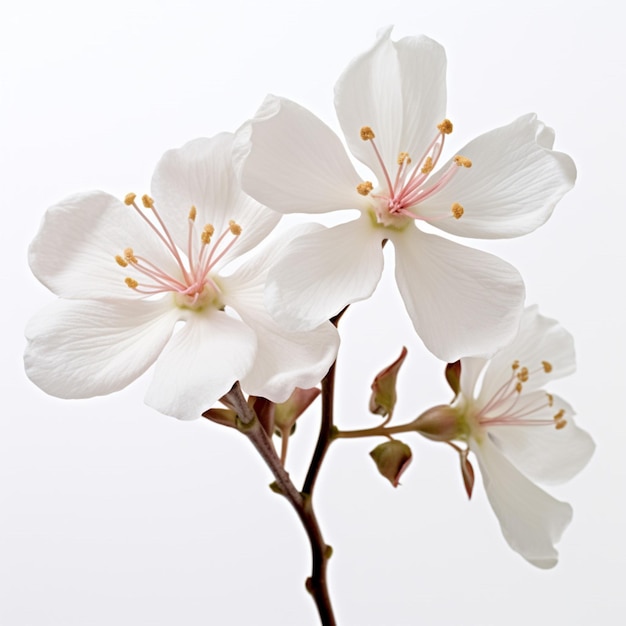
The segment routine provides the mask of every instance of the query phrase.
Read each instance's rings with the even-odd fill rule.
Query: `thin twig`
[[[300,493],[295,487],[277,454],[273,443],[243,395],[239,383],[236,383],[228,394],[223,399],[237,412],[240,423],[239,429],[253,444],[272,472],[276,481],[273,488],[288,500],[298,515],[304,527],[310,542],[312,557],[312,574],[306,581],[306,588],[314,598],[323,626],[335,626],[336,622],[331,604],[326,577],[327,562],[333,550],[325,543],[308,493]]]

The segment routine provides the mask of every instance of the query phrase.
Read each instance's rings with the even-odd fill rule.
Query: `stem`
[[[308,471],[304,482],[302,492],[312,497],[313,490],[324,458],[332,440],[334,405],[334,401],[335,361],[332,365],[321,383],[322,397],[322,406],[320,431],[316,445]]]
[[[409,423],[395,426],[380,426],[372,428],[344,431],[339,430],[335,428],[332,435],[333,439],[346,438],[351,438],[370,437],[374,436],[385,437],[396,434],[408,432],[415,432],[415,421]]]
[[[320,431],[313,455],[303,486],[302,493],[307,494],[312,497],[314,487],[324,458],[333,438],[334,424],[334,385],[335,381],[336,359],[331,366],[328,372],[321,382],[322,409]],[[339,321],[349,306],[346,306],[343,310],[330,320],[336,328]]]
[[[327,563],[333,551],[324,541],[313,507],[310,494],[298,492],[277,454],[273,443],[253,411],[249,406],[237,382],[232,389],[224,396],[224,400],[237,412],[241,425],[238,429],[249,439],[271,470],[276,480],[275,489],[286,498],[295,510],[305,529],[310,543],[312,556],[312,574],[306,581],[306,588],[313,597],[323,626],[335,626],[336,622],[329,596],[326,575]]]

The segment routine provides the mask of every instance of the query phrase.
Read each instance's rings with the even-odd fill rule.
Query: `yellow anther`
[[[365,141],[374,139],[375,135],[372,129],[368,126],[363,126],[360,131],[360,135],[361,139]]]
[[[521,382],[517,382],[515,388],[517,393],[521,393],[523,387]]]
[[[421,173],[424,174],[428,174],[433,170],[434,166],[431,156],[427,157],[421,169]]]
[[[124,251],[124,260],[128,263],[137,263],[137,260],[134,254],[134,252],[132,248],[126,248]]]
[[[398,165],[403,165],[406,161],[407,165],[411,163],[411,159],[408,152],[400,152],[397,161]]]
[[[189,212],[188,219],[192,221],[195,221],[197,213],[197,210],[195,206],[193,205],[192,205]]]
[[[561,421],[565,413],[565,411],[564,409],[560,409],[553,417],[554,421],[557,422]]]
[[[356,187],[357,192],[361,195],[366,196],[373,190],[373,186],[372,182],[368,181],[365,181],[361,183]]]
[[[437,125],[438,130],[443,134],[448,134],[452,133],[453,129],[453,125],[451,121],[450,120],[446,118],[441,123]]]
[[[464,213],[464,209],[462,205],[458,203],[453,203],[451,207],[451,210],[453,215],[455,219],[460,219]]]
[[[515,360],[512,365],[512,369],[515,371],[516,370],[520,367],[520,364],[518,360]]]
[[[208,245],[214,233],[214,227],[210,224],[206,224],[203,229],[201,236],[201,240],[203,244]]]
[[[523,367],[517,372],[517,377],[520,382],[527,382],[527,381],[529,377],[529,372],[527,367]]]
[[[460,155],[458,155],[454,157],[454,162],[455,162],[457,166],[461,167],[462,166],[468,168],[472,167],[472,161],[469,159]]]
[[[241,234],[242,230],[241,226],[237,224],[234,220],[230,220],[229,223],[229,229],[232,234],[236,236],[238,236]]]
[[[542,365],[545,373],[549,373],[552,371],[553,367],[551,363],[546,361],[542,361]]]
[[[144,207],[147,208],[153,208],[154,206],[154,201],[149,195],[145,194],[142,197],[142,202]]]
[[[552,394],[548,393],[546,393],[548,400],[548,406],[552,407],[554,402],[554,399]]]
[[[126,267],[128,266],[128,262],[123,259],[120,255],[116,255],[115,258],[116,262],[122,267]]]
[[[130,277],[126,277],[128,278],[125,278],[125,282],[128,287],[135,290],[139,283],[134,279]]]
[[[136,195],[136,194],[131,192],[131,193],[126,194],[125,198],[124,199],[124,203],[129,206],[131,206],[135,203]]]
[[[567,421],[566,420],[562,420],[557,422],[556,421],[555,427],[558,431],[559,430],[563,428],[567,425]]]

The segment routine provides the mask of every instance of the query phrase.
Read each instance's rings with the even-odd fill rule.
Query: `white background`
[[[465,498],[455,456],[447,447],[408,436],[416,458],[396,491],[379,477],[367,453],[378,441],[341,441],[333,445],[317,486],[316,502],[327,541],[335,548],[328,575],[340,625],[436,625],[620,624],[625,609],[623,568],[626,564],[624,303],[624,82],[623,21],[616,2],[551,1],[359,2],[326,1],[124,2],[24,1],[0,18],[0,188],[2,192],[2,300],[0,458],[0,623],[7,626],[317,624],[315,607],[302,586],[310,568],[305,536],[288,504],[266,488],[271,475],[242,436],[202,420],[184,424],[156,413],[142,404],[147,377],[112,397],[67,402],[46,396],[27,380],[21,366],[25,320],[53,297],[30,275],[25,252],[47,207],[71,192],[99,188],[117,195],[148,192],[152,169],[163,151],[197,137],[237,128],[270,92],[295,99],[337,128],[332,102],[332,85],[349,60],[370,46],[379,27],[395,23],[394,37],[424,33],[443,43],[448,53],[449,116],[455,123],[454,146],[531,110],[557,130],[556,148],[573,155],[579,170],[578,182],[542,229],[519,240],[476,244],[514,263],[526,278],[529,303],[539,303],[543,313],[560,320],[577,338],[578,373],[553,387],[577,408],[579,424],[591,432],[599,446],[591,463],[577,479],[551,492],[574,505],[574,520],[559,546],[562,560],[553,571],[536,571],[506,546],[479,480],[471,503]],[[407,344],[410,356],[400,377],[398,419],[413,417],[427,406],[449,400],[440,367],[414,336],[388,270],[374,299],[354,306],[342,322],[337,422],[346,429],[378,423],[366,410],[371,377]],[[300,480],[316,425],[318,405],[296,432],[290,455],[293,478]]]

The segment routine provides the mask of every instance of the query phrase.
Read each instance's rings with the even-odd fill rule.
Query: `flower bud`
[[[285,402],[275,405],[274,416],[274,421],[275,427],[284,437],[285,433],[289,435],[293,428],[297,419],[300,417],[320,393],[320,389],[315,387],[308,389],[296,388]]]
[[[456,410],[449,405],[438,405],[427,410],[418,417],[413,423],[415,430],[425,437],[435,441],[448,442],[461,437],[464,433],[463,422],[460,418]]]
[[[398,440],[391,440],[379,445],[370,452],[370,455],[376,464],[379,471],[383,476],[389,480],[394,487],[397,487],[401,476],[412,460],[412,452],[408,445]]]
[[[370,399],[369,408],[372,413],[384,416],[391,415],[395,406],[397,400],[396,387],[396,381],[399,370],[407,355],[407,349],[403,346],[400,356],[390,365],[377,374],[371,386],[372,392]]]

